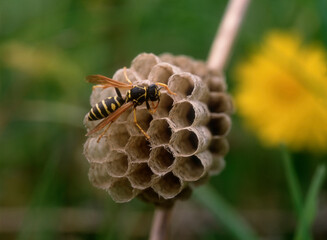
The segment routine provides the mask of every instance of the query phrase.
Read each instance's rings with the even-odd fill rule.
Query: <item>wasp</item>
[[[148,140],[150,137],[141,127],[137,122],[136,113],[136,107],[141,105],[145,102],[148,110],[151,114],[155,113],[159,104],[161,95],[160,91],[163,87],[170,95],[177,95],[170,90],[166,84],[157,82],[148,86],[133,85],[126,73],[126,68],[124,68],[124,74],[125,78],[128,83],[123,83],[101,75],[91,75],[86,78],[89,83],[98,84],[92,88],[99,88],[106,89],[104,88],[114,87],[117,95],[113,97],[108,97],[94,105],[88,114],[88,120],[92,121],[104,119],[90,131],[85,135],[87,136],[91,135],[105,128],[97,140],[98,143],[102,137],[109,128],[113,122],[115,122],[119,117],[121,115],[130,108],[133,107],[134,117],[134,123]],[[128,89],[124,99],[119,89]],[[149,102],[151,100],[152,108],[150,106]],[[156,105],[153,104],[157,101]]]

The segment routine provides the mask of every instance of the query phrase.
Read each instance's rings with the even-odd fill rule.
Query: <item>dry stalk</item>
[[[170,229],[171,220],[172,208],[157,208],[154,213],[153,221],[150,236],[150,240],[165,240],[169,239]]]
[[[221,72],[224,70],[226,63],[228,59],[235,39],[237,34],[244,15],[250,0],[230,0],[226,11],[219,29],[218,30],[212,45],[209,55],[207,63],[208,68],[217,71]]]

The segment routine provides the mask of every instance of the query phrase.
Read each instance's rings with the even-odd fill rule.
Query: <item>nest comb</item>
[[[137,121],[150,137],[148,141],[134,124],[132,108],[121,115],[112,125],[104,137],[97,143],[98,136],[89,137],[84,146],[84,153],[90,164],[89,175],[90,182],[96,187],[106,190],[115,202],[128,202],[137,196],[146,201],[159,205],[170,205],[177,199],[185,199],[189,197],[193,187],[204,183],[208,176],[218,174],[225,166],[224,157],[228,150],[228,143],[226,138],[231,126],[231,121],[229,116],[232,111],[232,103],[229,95],[225,93],[226,87],[224,77],[218,73],[210,72],[203,63],[184,56],[173,56],[169,54],[158,56],[143,53],[136,57],[127,71],[127,75],[134,85],[149,85],[156,82],[165,83],[177,95],[170,95],[161,89],[161,100],[156,113],[151,115],[145,106],[137,106]],[[94,88],[90,100],[92,106],[106,97],[116,95],[113,88],[104,89]],[[119,69],[113,76],[115,80],[125,82],[123,69]],[[89,121],[85,116],[84,123],[87,129],[90,130],[98,123]]]

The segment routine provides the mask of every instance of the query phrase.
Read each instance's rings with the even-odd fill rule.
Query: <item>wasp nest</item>
[[[171,204],[174,200],[188,198],[194,186],[204,183],[208,176],[219,173],[225,165],[224,156],[228,150],[228,143],[226,138],[231,126],[230,114],[232,110],[231,98],[225,93],[226,87],[223,76],[208,70],[204,63],[184,56],[174,56],[165,54],[158,57],[152,54],[140,54],[133,61],[131,66],[127,71],[127,75],[134,85],[147,85],[158,82],[165,83],[177,95],[170,95],[162,88],[160,101],[156,114],[151,115],[146,108],[145,104],[137,107],[137,121],[150,137],[148,141],[133,122],[133,112],[131,108],[121,115],[113,124],[101,140],[97,143],[98,135],[89,137],[84,145],[84,153],[90,164],[89,179],[94,186],[106,190],[116,202],[127,202],[137,196],[144,200],[160,205]],[[90,101],[92,106],[106,97],[115,95],[114,89],[110,88],[105,89],[95,88],[92,93]],[[122,68],[114,74],[113,79],[119,81],[126,82]],[[99,121],[88,121],[86,116],[84,122],[88,130],[92,129]]]

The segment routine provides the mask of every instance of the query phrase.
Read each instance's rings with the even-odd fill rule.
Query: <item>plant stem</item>
[[[303,208],[303,195],[301,191],[300,185],[294,169],[293,163],[290,155],[285,146],[281,145],[282,154],[282,158],[285,170],[286,179],[293,203],[293,204],[297,217],[299,217]]]
[[[208,59],[207,64],[208,68],[213,70],[222,72],[224,69],[227,61],[236,36],[242,20],[245,13],[250,0],[230,0],[226,11],[225,12],[222,22],[218,30],[211,48]]]
[[[206,206],[213,215],[234,237],[234,239],[247,240],[254,240],[259,239],[256,234],[251,228],[245,221],[241,215],[235,210],[222,198],[220,196],[215,189],[207,185],[194,191],[195,197],[198,201]]]
[[[318,198],[319,192],[323,184],[324,179],[325,175],[325,165],[320,165],[322,166],[318,166],[316,170],[313,178],[310,184],[310,185],[301,214],[299,220],[299,222],[297,226],[295,235],[294,239],[297,240],[301,240],[312,239],[311,227],[315,218],[317,210],[318,204]]]
[[[169,238],[170,228],[170,222],[172,210],[172,208],[159,208],[157,207],[154,213],[153,221],[149,240],[166,240]]]

